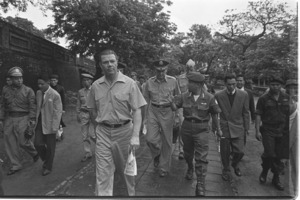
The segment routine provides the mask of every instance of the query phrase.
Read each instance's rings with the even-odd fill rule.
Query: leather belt
[[[201,120],[194,118],[185,118],[185,120],[190,122],[193,123],[206,123],[210,120]]]
[[[25,116],[29,114],[29,112],[19,112],[15,111],[17,112],[9,112],[9,116],[12,117],[21,117]]]
[[[154,104],[152,103],[153,106],[159,108],[167,108],[171,106],[169,105],[160,105]]]
[[[107,127],[112,128],[118,128],[127,124],[132,120],[128,120],[123,123],[117,124],[110,124],[103,122],[105,123],[99,123]]]

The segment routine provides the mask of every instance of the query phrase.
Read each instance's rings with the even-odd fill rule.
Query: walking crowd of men
[[[127,195],[135,196],[135,177],[124,173],[126,162],[130,152],[134,152],[140,147],[140,133],[146,130],[146,143],[150,150],[154,167],[159,169],[159,176],[163,178],[170,174],[171,160],[175,142],[179,147],[179,159],[183,159],[187,162],[186,180],[192,180],[195,171],[197,179],[195,196],[206,196],[205,181],[208,166],[209,134],[214,133],[219,138],[222,167],[222,177],[224,181],[232,181],[231,166],[236,176],[243,176],[243,170],[238,166],[245,153],[244,150],[251,122],[255,123],[256,139],[262,142],[264,149],[262,153],[262,171],[258,179],[260,183],[266,183],[269,168],[273,174],[272,184],[279,190],[285,190],[279,179],[285,163],[289,158],[293,176],[297,176],[297,93],[298,85],[297,80],[288,80],[286,84],[286,93],[282,92],[281,87],[285,84],[280,77],[272,76],[269,81],[269,90],[259,98],[255,109],[254,97],[251,90],[244,88],[245,80],[243,75],[226,74],[224,79],[225,89],[215,92],[213,86],[206,81],[208,77],[195,70],[195,64],[192,60],[188,61],[182,74],[176,78],[167,74],[169,62],[164,59],[160,59],[153,62],[156,75],[148,79],[141,77],[142,82],[138,81],[136,71],[130,74],[131,78],[124,74],[125,64],[118,62],[118,55],[112,50],[108,49],[99,53],[99,64],[104,75],[93,82],[94,77],[90,74],[85,73],[81,74],[83,88],[78,91],[76,109],[78,122],[81,126],[84,155],[82,162],[89,160],[94,154],[96,159],[96,178],[95,195],[100,196],[113,196],[114,176],[117,172],[126,187]],[[4,139],[5,149],[11,165],[7,175],[12,175],[22,169],[19,146],[31,155],[35,163],[39,158],[43,161],[42,176],[51,174],[57,138],[62,136],[58,134],[65,125],[61,118],[65,109],[64,88],[57,84],[59,78],[56,74],[49,77],[45,75],[39,76],[37,84],[39,89],[35,95],[33,90],[23,84],[23,70],[18,67],[12,67],[7,74],[7,84],[2,90],[0,105],[0,127],[4,132]],[[293,179],[294,188],[297,188],[297,181]],[[90,147],[94,141],[95,151]]]

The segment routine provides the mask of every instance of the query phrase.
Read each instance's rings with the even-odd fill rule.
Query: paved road
[[[41,176],[41,168],[42,162],[32,163],[32,159],[24,154],[24,169],[13,176],[4,176],[3,185],[6,196],[26,196],[39,197],[48,196],[64,196],[83,197],[94,196],[95,174],[95,162],[94,158],[85,163],[81,163],[80,160],[83,156],[82,144],[79,126],[76,122],[76,116],[74,111],[70,109],[64,117],[67,124],[67,128],[65,128],[66,139],[57,145],[53,171],[50,175],[45,177]],[[265,185],[260,185],[258,181],[258,177],[261,170],[260,161],[260,155],[262,152],[262,145],[254,137],[254,126],[252,125],[246,148],[246,153],[241,164],[241,169],[244,176],[240,177],[234,176],[234,180],[231,183],[222,181],[220,174],[222,169],[216,139],[211,133],[210,144],[208,174],[206,179],[207,185],[207,195],[214,198],[231,197],[237,198],[242,197],[256,198],[261,197],[270,199],[289,196],[288,189],[283,192],[275,190],[270,183],[271,175]],[[191,181],[184,180],[186,165],[184,161],[178,159],[178,151],[175,149],[172,159],[172,165],[170,175],[161,179],[153,165],[148,148],[145,143],[144,136],[141,136],[141,147],[137,153],[138,175],[136,178],[136,192],[138,196],[157,197],[173,197],[177,196],[186,197],[190,197],[194,196],[196,182],[195,178]],[[115,197],[122,196],[124,189],[119,187],[118,180],[118,176],[115,183],[116,189],[114,193]],[[282,180],[285,186],[288,188],[288,172],[287,170]],[[0,156],[3,157],[3,139],[0,138]],[[6,163],[3,170],[8,171]]]

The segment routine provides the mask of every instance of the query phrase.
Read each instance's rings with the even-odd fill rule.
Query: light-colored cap
[[[15,76],[16,77],[23,76],[23,70],[19,67],[11,67],[13,68],[9,69],[8,74],[7,72],[8,76]]]
[[[190,58],[186,64],[186,66],[193,67],[195,66],[195,62],[191,59]]]
[[[93,79],[95,78],[91,75],[87,73],[83,73],[80,75],[84,78],[88,78]]]

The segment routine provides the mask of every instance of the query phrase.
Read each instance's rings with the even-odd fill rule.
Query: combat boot
[[[260,184],[261,183],[265,183],[267,178],[268,170],[270,169],[263,169],[259,177]]]
[[[205,176],[202,176],[197,178],[197,182],[195,194],[197,196],[205,196]]]
[[[272,181],[272,183],[275,187],[277,189],[281,191],[285,190],[284,189],[283,185],[281,183],[279,178],[279,174],[278,173],[274,173]]]
[[[260,184],[261,183],[265,183],[267,179],[267,175],[269,170],[271,166],[272,158],[268,158],[262,157],[262,163],[261,165],[263,169],[259,177]]]

